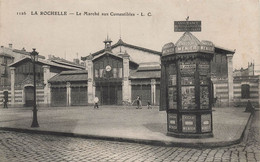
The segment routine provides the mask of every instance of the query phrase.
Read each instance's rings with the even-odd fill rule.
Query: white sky
[[[165,0],[163,1],[155,0],[70,0],[0,0],[0,45],[8,46],[11,42],[14,48],[19,49],[25,48],[28,52],[35,48],[42,55],[46,56],[50,54],[69,59],[70,60],[77,57],[76,52],[79,56],[85,56],[98,50],[105,48],[103,42],[107,35],[116,43],[120,36],[120,25],[122,40],[130,44],[160,51],[163,45],[169,42],[176,43],[183,33],[174,32],[173,25],[174,21],[183,21],[189,14],[190,20],[202,20],[202,32],[194,32],[193,34],[200,40],[210,40],[216,45],[233,50],[236,49],[234,57],[234,68],[246,67],[247,63],[254,60],[256,65],[260,65],[260,5],[259,0],[191,0],[187,1],[183,0]],[[72,16],[39,16],[31,15],[31,11],[48,11],[87,12],[118,12],[144,13],[151,12],[152,17],[130,16]],[[27,13],[25,16],[17,16],[18,11]]]

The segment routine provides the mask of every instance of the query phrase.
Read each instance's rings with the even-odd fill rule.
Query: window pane
[[[122,78],[122,68],[119,68],[118,71],[118,77],[121,78]]]
[[[117,78],[117,68],[113,68],[113,78]]]
[[[103,69],[99,69],[99,73],[100,71],[99,76],[99,77],[103,77]]]
[[[95,69],[95,77],[98,78],[99,76],[98,71],[99,70]]]

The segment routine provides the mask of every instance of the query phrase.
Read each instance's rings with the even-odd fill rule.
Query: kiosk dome
[[[163,56],[167,55],[183,53],[193,53],[197,52],[208,53],[214,53],[215,49],[214,44],[210,41],[203,40],[201,41],[197,38],[191,33],[189,32],[185,32],[175,44],[175,45],[172,43],[168,43],[163,46],[162,50],[162,54]]]

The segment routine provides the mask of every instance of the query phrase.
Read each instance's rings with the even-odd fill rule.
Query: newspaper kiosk
[[[164,101],[165,104],[161,103],[161,106],[165,106],[167,113],[167,135],[184,138],[198,138],[211,137],[213,136],[212,129],[212,93],[211,75],[210,62],[214,54],[214,46],[212,42],[208,41],[200,41],[189,32],[185,32],[175,45],[173,43],[169,43],[163,46],[161,61],[161,86],[161,97]]]

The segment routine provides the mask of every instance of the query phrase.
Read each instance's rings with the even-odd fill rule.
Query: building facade
[[[102,104],[108,105],[129,103],[133,103],[137,96],[140,96],[144,106],[149,102],[154,105],[159,105],[160,99],[160,87],[161,67],[160,58],[162,53],[133,45],[124,42],[120,39],[116,44],[112,45],[112,41],[109,39],[104,40],[105,48],[88,56],[82,58],[82,60],[86,62],[88,73],[88,104],[93,104],[93,98],[96,96],[100,98]],[[212,79],[214,87],[214,98],[218,98],[221,103],[221,106],[233,104],[233,66],[232,58],[235,51],[230,50],[216,46],[212,43],[208,41],[200,41],[190,33],[186,32],[176,43],[178,47],[173,44],[168,50],[181,50],[184,52],[193,48],[189,45],[195,44],[202,48],[209,43],[213,44],[214,48],[213,49],[214,56],[211,62]]]
[[[138,95],[141,99],[143,105],[147,105],[149,101],[153,105],[159,105],[160,101],[160,90],[162,85],[160,85],[161,71],[161,58],[162,52],[157,51],[129,44],[120,39],[115,44],[107,37],[104,42],[104,48],[80,59],[84,62],[82,64],[77,60],[73,63],[59,58],[51,57],[48,59],[39,59],[36,66],[37,80],[37,105],[60,106],[93,105],[94,101],[94,97],[98,97],[101,105],[112,105],[133,104]],[[218,98],[219,106],[232,105],[234,101],[233,84],[233,63],[232,58],[235,51],[229,50],[215,45],[209,41],[201,41],[192,34],[187,32],[175,43],[169,43],[169,50],[177,50],[184,53],[188,50],[192,49],[194,44],[200,48],[206,48],[202,50],[208,50],[206,46],[210,43],[213,47],[213,58],[210,64],[211,70],[211,74],[214,90],[214,98]],[[32,64],[30,58],[26,57],[15,61],[9,66],[10,70],[10,87],[8,91],[10,95],[10,102],[14,106],[26,106],[31,105],[32,99]]]
[[[9,47],[1,46],[0,51],[0,90],[0,101],[2,101],[4,97],[8,102],[9,105],[11,102],[11,70],[9,66],[9,65],[15,61],[19,60],[26,57],[30,57],[30,53],[25,50],[25,48],[20,49],[22,50],[14,49],[12,44],[9,44]],[[45,58],[42,56],[38,56],[43,59]]]
[[[25,106],[26,107],[31,107],[33,103],[33,94],[34,90],[33,81],[33,64],[31,58],[25,57],[16,61],[9,65],[11,73],[11,87],[10,85],[11,98],[10,102],[12,106],[17,107]],[[36,81],[36,100],[37,105],[50,106],[53,95],[52,96],[51,87],[48,82],[51,78],[60,73],[65,71],[72,70],[80,70],[86,68],[79,65],[74,65],[71,63],[65,62],[61,60],[53,59],[55,60],[48,60],[39,58],[35,65]]]
[[[147,104],[147,102],[157,105],[159,104],[159,99],[160,89],[159,85],[160,71],[160,52],[128,44],[124,42],[120,39],[116,44],[112,45],[112,41],[108,38],[104,42],[105,48],[81,59],[86,63],[86,70],[78,71],[63,72],[55,76],[48,81],[50,84],[51,90],[53,97],[56,92],[61,94],[65,97],[58,98],[52,97],[51,105],[56,106],[90,105],[92,105],[95,96],[99,97],[100,104],[105,105],[115,105],[130,104],[139,95],[142,99],[143,103]],[[132,54],[127,54],[129,50]],[[135,62],[133,58],[136,58]],[[62,105],[58,103],[64,103]]]
[[[257,66],[253,63],[248,63],[248,67],[244,69],[245,68],[242,68],[238,70],[234,70],[234,105],[237,106],[246,106],[248,101],[249,101],[249,99],[253,106],[258,107],[259,107],[260,95],[260,82],[258,66]]]

